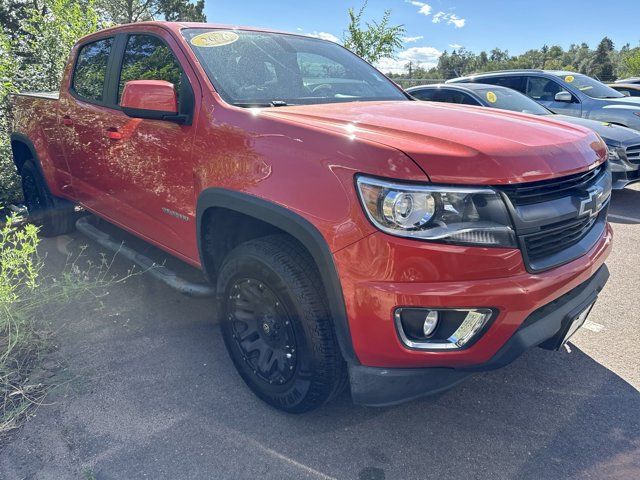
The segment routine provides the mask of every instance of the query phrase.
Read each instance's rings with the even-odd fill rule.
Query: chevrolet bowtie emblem
[[[603,199],[604,189],[599,186],[594,186],[587,191],[588,194],[588,198],[581,200],[579,216],[589,215],[590,216],[594,216],[598,214],[603,203]]]

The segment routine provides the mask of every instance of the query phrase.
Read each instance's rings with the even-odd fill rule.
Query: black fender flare
[[[15,154],[13,150],[13,146],[15,142],[23,143],[31,153],[31,157],[36,165],[41,175],[45,178],[43,170],[34,145],[32,141],[25,135],[20,133],[10,133],[10,142],[12,150],[13,156],[13,161],[20,175],[20,167],[16,161]]]
[[[343,356],[349,364],[359,364],[351,339],[346,308],[341,285],[332,254],[324,238],[315,226],[301,216],[282,206],[249,194],[220,188],[208,188],[200,193],[197,203],[196,217],[198,250],[203,269],[206,268],[203,256],[203,250],[202,220],[206,211],[211,208],[221,208],[231,210],[265,222],[289,234],[300,242],[311,254],[319,270],[327,295],[337,340]]]

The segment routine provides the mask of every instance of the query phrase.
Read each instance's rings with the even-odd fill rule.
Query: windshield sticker
[[[567,75],[565,78],[565,81],[568,83],[570,83],[574,82],[575,78],[575,77],[571,75]]]
[[[487,100],[491,103],[496,103],[497,101],[497,96],[494,92],[490,91],[486,93],[486,96]]]
[[[207,32],[196,36],[191,39],[190,43],[195,46],[208,48],[228,45],[237,41],[239,37],[236,33],[229,31],[214,31],[210,32]]]

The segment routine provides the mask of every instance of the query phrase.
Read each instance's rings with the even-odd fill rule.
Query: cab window
[[[125,83],[134,80],[163,80],[171,83],[175,86],[178,97],[180,97],[182,78],[182,70],[180,65],[171,50],[161,39],[151,35],[136,34],[129,35],[123,59],[118,91],[118,102],[121,97]]]
[[[104,89],[108,63],[113,41],[111,37],[86,44],[80,48],[75,67],[72,80],[72,89],[78,96],[90,101],[101,102],[104,100]]]

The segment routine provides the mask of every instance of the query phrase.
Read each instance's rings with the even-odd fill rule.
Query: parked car
[[[640,83],[615,83],[613,84],[609,84],[608,86],[626,96],[631,97],[640,97]]]
[[[216,312],[228,352],[243,380],[261,399],[286,412],[303,412],[320,406],[349,384],[354,402],[369,405],[390,405],[450,388],[474,372],[503,367],[534,345],[558,350],[584,321],[609,275],[604,262],[612,249],[612,231],[606,220],[612,185],[605,143],[589,129],[529,116],[415,101],[369,64],[335,43],[298,35],[217,25],[150,22],[115,27],[86,37],[72,49],[59,94],[24,94],[11,97],[14,122],[10,141],[29,210],[48,236],[71,231],[75,203],[204,271],[219,292]]]
[[[631,78],[619,79],[621,80],[616,80],[615,84],[640,84],[640,77],[629,77]]]
[[[630,184],[640,180],[640,132],[635,130],[605,122],[600,122],[582,118],[556,114],[518,91],[503,87],[494,85],[476,83],[442,84],[412,87],[406,91],[420,100],[480,106],[507,110],[546,117],[589,128],[599,134],[607,145],[609,152],[608,160],[613,174],[613,189],[621,189]]]
[[[623,94],[588,76],[576,73],[563,71],[529,70],[513,70],[479,74],[450,80],[445,83],[482,83],[503,86],[520,91],[544,106],[556,113],[602,121],[640,130],[640,99],[627,97]]]

